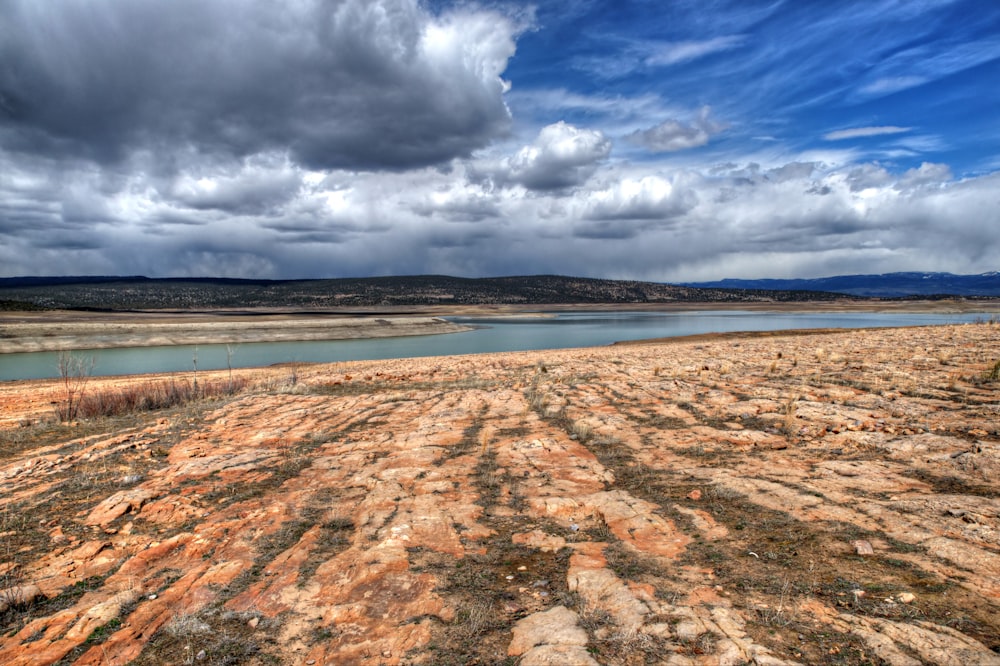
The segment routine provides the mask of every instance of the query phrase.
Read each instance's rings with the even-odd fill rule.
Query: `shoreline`
[[[333,308],[325,310],[280,309],[276,308],[121,312],[63,311],[0,312],[0,356],[8,354],[170,346],[371,339],[456,333],[474,330],[475,326],[452,323],[442,317],[455,316],[502,319],[546,317],[565,312],[627,312],[631,311],[674,312],[719,310],[788,313],[841,313],[860,312],[960,314],[980,311],[992,319],[1000,317],[1000,299],[970,301],[959,299],[916,301],[815,301],[788,303],[651,303],[605,304],[437,306],[390,306],[374,308]],[[613,344],[647,344],[661,339],[622,341]],[[750,332],[732,335],[772,335],[776,332]]]
[[[3,325],[0,340],[0,354],[168,346],[366,339],[454,333],[468,331],[473,328],[452,323],[437,317],[318,318],[220,319],[152,321],[125,321],[117,317],[112,319],[71,322],[37,321]]]

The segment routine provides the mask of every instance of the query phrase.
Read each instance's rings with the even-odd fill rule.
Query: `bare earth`
[[[230,398],[161,411],[61,425],[51,422],[52,404],[63,399],[58,381],[0,384],[0,659],[5,664],[595,664],[1000,664],[1000,380],[990,377],[1000,356],[1000,325],[974,325],[691,340],[574,350],[369,362],[239,372],[256,386]],[[93,394],[150,378],[94,378],[85,389]]]

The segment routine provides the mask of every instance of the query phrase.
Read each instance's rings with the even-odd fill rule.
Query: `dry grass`
[[[85,394],[79,400],[74,409],[75,417],[84,419],[115,416],[132,413],[158,410],[183,405],[199,400],[231,396],[248,388],[250,382],[244,378],[237,377],[232,379],[200,382],[196,384],[192,382],[173,379],[127,385],[123,387]],[[67,420],[66,402],[56,406],[60,420]]]
[[[984,375],[984,380],[987,382],[995,382],[1000,380],[1000,360],[997,360],[993,365]]]

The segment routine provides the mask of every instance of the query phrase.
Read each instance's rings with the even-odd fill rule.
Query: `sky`
[[[989,0],[548,0],[521,2],[427,0],[0,0],[0,275],[114,275],[306,278],[433,274],[473,277],[550,274],[675,282],[739,278],[786,278],[903,271],[987,272],[1000,269],[1000,3]]]

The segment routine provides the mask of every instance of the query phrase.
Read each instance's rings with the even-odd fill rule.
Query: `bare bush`
[[[94,356],[86,357],[78,356],[68,352],[59,352],[57,366],[64,389],[64,402],[56,408],[59,419],[64,422],[72,421],[77,418],[80,403],[84,397],[86,386],[89,380],[95,364]]]

